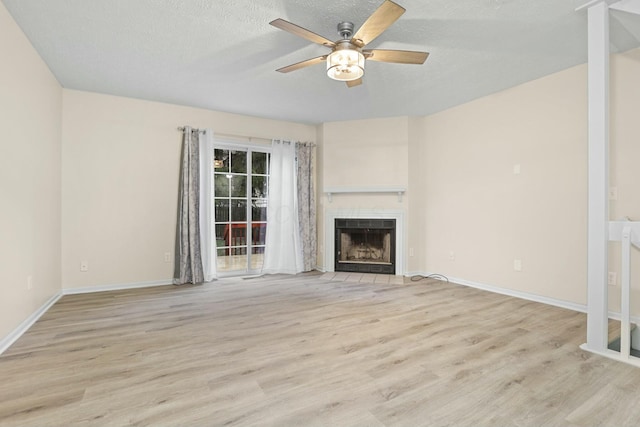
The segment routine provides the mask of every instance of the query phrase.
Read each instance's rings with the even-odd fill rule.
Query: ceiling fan
[[[353,33],[354,25],[350,22],[340,22],[337,26],[341,39],[334,42],[304,28],[282,19],[277,19],[271,22],[270,25],[304,38],[312,42],[331,48],[331,53],[306,60],[278,69],[279,72],[286,73],[326,61],[328,77],[336,80],[345,81],[348,87],[353,87],[361,84],[364,73],[365,60],[393,63],[410,64],[423,64],[430,53],[415,51],[376,49],[362,49],[390,26],[404,13],[405,9],[392,1],[386,0],[383,4],[371,15],[357,31]]]

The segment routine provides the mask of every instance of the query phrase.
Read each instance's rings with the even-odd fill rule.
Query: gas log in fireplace
[[[396,219],[344,219],[336,218],[335,223],[335,271],[372,273],[395,274],[395,245]]]

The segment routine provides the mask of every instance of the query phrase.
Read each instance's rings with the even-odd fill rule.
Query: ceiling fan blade
[[[364,50],[362,52],[367,60],[383,62],[409,64],[423,64],[426,60],[429,54],[430,53],[417,51],[395,50],[374,49],[370,50]]]
[[[346,84],[349,88],[357,86],[362,84],[362,78],[359,78],[359,79],[348,81],[346,81]]]
[[[365,22],[357,31],[350,41],[360,47],[362,47],[369,43],[377,37],[398,19],[405,11],[405,9],[392,1],[386,0]]]
[[[270,25],[306,39],[312,42],[327,46],[328,47],[334,47],[335,43],[334,42],[295,24],[294,24],[282,19],[277,19],[270,22]]]
[[[321,63],[325,61],[328,55],[318,57],[299,62],[276,70],[277,71],[282,73],[286,73],[300,69],[306,67]]]

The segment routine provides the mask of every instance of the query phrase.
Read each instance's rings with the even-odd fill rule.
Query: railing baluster
[[[621,344],[620,351],[621,357],[628,359],[630,355],[630,350],[631,346],[630,339],[630,260],[631,234],[631,226],[625,226],[622,231],[622,238],[621,243],[622,247],[621,274]]]

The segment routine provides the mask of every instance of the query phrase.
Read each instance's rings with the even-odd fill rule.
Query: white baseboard
[[[487,291],[545,304],[576,311],[586,313],[587,308],[586,305],[575,303],[568,301],[551,298],[526,292],[514,290],[497,286],[471,281],[465,279],[443,275],[436,273],[415,273],[410,275],[411,276],[419,275],[420,276],[428,276],[433,274],[437,274],[446,277],[450,282]]]
[[[545,304],[567,309],[578,312],[587,313],[587,306],[584,304],[580,304],[568,301],[551,298],[525,292],[513,290],[496,286],[481,283],[459,278],[440,275],[448,278],[450,282],[487,291],[514,297]],[[608,312],[608,318],[615,320],[621,320],[621,312],[611,311]],[[407,274],[408,277],[415,276],[428,276],[435,273],[428,273],[416,272],[418,273]],[[640,324],[640,316],[631,316],[631,321],[636,324]]]
[[[63,288],[62,293],[64,295],[69,295],[90,293],[110,291],[121,290],[159,286],[172,285],[173,283],[172,279],[166,279],[168,280],[151,281],[120,284],[112,284],[95,286],[78,288]]]
[[[16,328],[0,341],[0,355],[3,353],[16,341],[44,314],[48,311],[48,309],[56,303],[63,295],[61,291],[53,296],[48,300]]]

